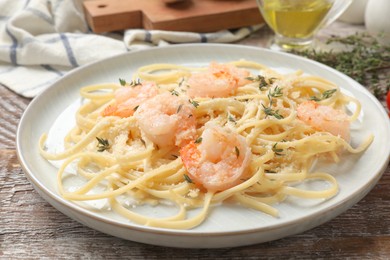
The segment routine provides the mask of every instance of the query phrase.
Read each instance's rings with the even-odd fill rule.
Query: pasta
[[[49,153],[45,148],[46,134],[42,135],[39,146],[41,155],[48,160],[63,160],[57,177],[59,193],[67,200],[76,201],[106,200],[112,210],[138,224],[173,229],[189,229],[200,225],[207,217],[212,206],[221,203],[236,203],[278,217],[278,211],[273,205],[283,201],[288,196],[294,196],[304,199],[329,199],[338,193],[338,182],[330,173],[313,171],[313,166],[318,159],[337,164],[342,158],[343,153],[362,153],[373,140],[372,136],[355,148],[350,145],[349,123],[358,118],[361,107],[359,101],[342,93],[338,86],[320,77],[304,75],[302,71],[288,74],[281,74],[261,64],[251,61],[241,60],[223,64],[211,62],[208,67],[193,68],[171,64],[153,64],[139,68],[130,81],[120,79],[120,84],[103,84],[81,87],[80,94],[85,101],[76,114],[76,126],[66,135],[64,151],[59,153]],[[152,217],[135,212],[134,207],[145,204],[155,205],[165,203],[177,208],[177,213],[164,218]],[[85,181],[75,190],[65,189],[64,184],[70,165],[75,165],[75,174]],[[317,180],[328,183],[328,188],[323,190],[304,190],[295,185],[306,182]],[[353,112],[346,108],[349,103],[355,104]],[[196,209],[196,215],[187,213]]]

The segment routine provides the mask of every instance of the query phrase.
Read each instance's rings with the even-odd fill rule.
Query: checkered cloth
[[[175,43],[206,42],[213,42],[226,43],[238,41],[259,29],[261,25],[252,26],[233,30],[225,30],[213,33],[174,32],[168,31],[151,31],[139,29],[127,30],[120,34],[109,33],[105,34],[95,34],[90,31],[84,18],[82,6],[82,0],[0,0],[0,84],[4,85],[20,95],[27,97],[34,97],[68,72],[80,66],[115,55],[135,50]]]

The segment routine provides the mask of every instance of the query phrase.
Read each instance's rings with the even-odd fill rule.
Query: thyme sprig
[[[274,110],[271,106],[267,107],[262,104],[264,113],[266,114],[266,118],[268,116],[272,116],[278,119],[282,119],[284,118],[283,116],[279,114],[279,110]]]
[[[135,80],[133,80],[129,82],[128,82],[124,79],[119,78],[119,81],[121,86],[125,86],[127,85],[133,87],[138,86],[136,85],[140,85],[142,84],[139,78]]]
[[[280,113],[279,115],[279,110],[274,110],[272,107],[274,101],[273,98],[281,97],[283,95],[282,90],[282,88],[280,88],[277,86],[276,86],[273,91],[270,89],[267,96],[269,100],[269,106],[267,107],[263,104],[262,103],[264,113],[266,114],[266,119],[268,116],[272,116],[278,119],[282,119],[284,118]]]
[[[329,98],[338,90],[336,89],[331,89],[324,91],[321,95],[320,97],[314,96],[312,96],[308,99],[315,101],[321,101]]]
[[[283,96],[282,88],[281,88],[278,86],[276,86],[273,91],[271,90],[269,90],[268,97],[270,100],[272,97],[275,98]]]
[[[380,100],[384,100],[386,95],[390,88],[390,45],[385,45],[380,43],[373,37],[365,33],[356,33],[356,34],[345,37],[332,36],[327,42],[327,44],[338,43],[345,47],[345,50],[341,51],[330,50],[322,51],[311,49],[290,51],[296,54],[312,59],[325,64],[349,76],[368,88],[368,90]]]
[[[276,78],[271,78],[267,79],[263,76],[262,75],[258,75],[254,77],[246,77],[246,79],[254,82],[258,82],[259,86],[259,88],[261,91],[265,90],[274,83],[275,79]]]

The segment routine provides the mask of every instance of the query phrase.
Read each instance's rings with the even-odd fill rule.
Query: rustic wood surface
[[[179,249],[147,245],[121,239],[104,234],[82,225],[59,212],[40,197],[26,178],[17,159],[15,143],[15,136],[19,120],[30,100],[19,96],[1,85],[0,88],[0,259],[154,259],[200,259],[204,258],[217,259],[257,259],[261,258],[274,259],[284,259],[288,258],[311,259],[325,258],[334,259],[346,258],[353,259],[390,259],[390,166],[388,166],[383,176],[371,192],[362,200],[346,212],[327,223],[301,234],[266,243],[236,248],[210,249]],[[269,31],[263,29],[240,43],[245,45],[263,46]],[[340,26],[326,31],[324,35],[330,32],[351,32],[346,26]]]

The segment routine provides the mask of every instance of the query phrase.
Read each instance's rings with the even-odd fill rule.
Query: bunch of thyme
[[[331,51],[320,51],[313,49],[300,50],[291,52],[317,61],[327,65],[349,76],[368,88],[369,91],[380,100],[383,101],[390,88],[390,45],[385,45],[381,44],[373,37],[365,33],[356,33],[356,34],[344,37],[332,36],[327,42],[327,44],[337,43],[342,45],[345,50],[339,51],[329,50]]]

